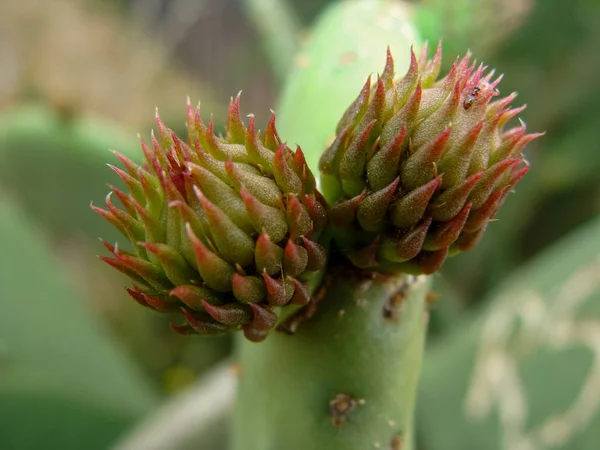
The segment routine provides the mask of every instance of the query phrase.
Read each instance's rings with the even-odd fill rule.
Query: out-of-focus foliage
[[[140,160],[141,151],[134,135],[130,136],[114,125],[104,124],[100,119],[88,120],[70,116],[39,106],[24,106],[0,116],[0,186],[23,205],[24,209],[50,231],[53,237],[66,239],[76,233],[84,234],[94,239],[103,233],[112,233],[108,239],[115,240],[118,236],[109,224],[99,220],[89,207],[90,202],[101,205],[108,190],[107,183],[117,183],[119,180],[106,165],[107,160],[117,165],[118,161],[107,149],[113,148],[135,160]]]
[[[106,332],[90,315],[76,296],[57,267],[54,257],[38,231],[26,223],[27,219],[2,196],[0,200],[0,235],[3,243],[0,255],[0,297],[2,301],[0,313],[0,448],[15,449],[53,448],[78,449],[83,447],[102,449],[129,426],[156,404],[157,397],[149,383]]]
[[[334,138],[337,122],[362,86],[369,75],[369,67],[382,71],[385,60],[385,48],[389,44],[402,74],[410,60],[410,45],[419,39],[413,26],[408,26],[409,12],[405,5],[386,4],[361,2],[358,6],[342,2],[328,9],[326,14],[322,17],[316,33],[308,36],[304,45],[296,59],[283,89],[277,111],[279,131],[284,139],[301,146],[312,170],[316,172],[321,154]],[[334,29],[344,38],[331,40],[329,34]],[[330,81],[334,77],[336,82],[334,87]],[[381,48],[381,52],[373,51],[374,48]],[[363,36],[370,36],[367,41]]]
[[[600,97],[600,62],[600,3],[586,0],[563,2],[559,0],[536,1],[523,26],[493,52],[479,56],[488,64],[507,74],[502,84],[504,94],[516,89],[519,93],[517,100],[529,105],[522,116],[530,128],[547,131],[547,135],[531,145],[526,155],[532,164],[530,172],[498,215],[498,222],[489,225],[489,231],[479,246],[470,253],[450,260],[443,272],[468,303],[478,302],[486,291],[494,286],[511,271],[570,230],[590,219],[600,212],[600,186],[597,175],[600,169],[600,154],[597,142],[597,131],[600,127],[600,111],[597,107]]]
[[[255,111],[259,120],[274,103],[277,84],[256,39],[256,27],[244,19],[238,0],[194,0],[195,9],[186,9],[184,0],[135,0],[106,2],[95,0],[0,0],[0,237],[4,245],[0,254],[0,448],[105,448],[135,420],[151,410],[158,396],[148,385],[152,384],[169,393],[191,383],[194,377],[230,351],[230,341],[189,339],[165,332],[164,319],[142,311],[120,292],[125,279],[108,272],[91,256],[102,249],[94,238],[111,230],[88,209],[91,200],[99,204],[107,191],[106,182],[119,182],[103,163],[117,160],[106,150],[111,147],[134,158],[140,155],[134,132],[147,132],[155,105],[166,120],[183,123],[185,96],[202,100],[203,114],[213,111],[218,124],[223,122],[225,98],[244,88],[244,112]],[[595,222],[521,268],[524,263],[567,233],[600,214],[599,152],[600,108],[600,2],[595,0],[461,1],[424,0],[407,2],[420,9],[415,17],[421,33],[432,42],[444,37],[445,61],[471,47],[477,57],[507,75],[502,83],[503,95],[517,88],[520,100],[529,105],[523,116],[531,129],[549,132],[527,152],[532,168],[475,250],[447,261],[444,273],[434,279],[438,301],[432,304],[430,331],[432,346],[420,400],[419,428],[424,449],[518,449],[519,436],[539,442],[560,441],[562,446],[539,445],[535,448],[595,449],[599,439],[598,387],[597,358],[590,345],[598,324],[597,261],[600,224]],[[277,112],[282,138],[316,154],[329,133],[322,122],[318,133],[307,132],[309,120],[322,121],[318,111],[302,105],[303,87],[293,73]],[[303,26],[308,26],[332,0],[287,0]],[[286,123],[287,111],[303,106],[306,122]],[[373,50],[373,71],[380,71],[385,44]],[[138,12],[153,5],[156,13],[152,21]],[[141,364],[151,382],[124,355]],[[105,319],[116,339],[95,320]],[[295,64],[307,64],[306,55],[300,55]],[[331,133],[339,117],[331,117]],[[341,88],[348,81],[340,71]],[[341,29],[332,24],[332,36]],[[471,311],[483,303],[485,310]]]
[[[537,449],[596,449],[600,438],[600,220],[596,220],[573,233],[517,271],[497,288],[485,302],[487,307],[478,316],[467,315],[459,324],[456,331],[431,348],[426,360],[418,406],[419,435],[424,448],[429,450],[478,449],[494,450]]]
[[[463,54],[466,49],[471,49],[478,56],[491,53],[520,27],[530,11],[535,0],[456,0],[452,1],[440,0],[425,0],[414,3],[417,11],[415,19],[421,31],[425,37],[436,41],[443,37],[445,50],[452,56]]]
[[[123,126],[132,127],[135,133],[137,127],[151,123],[144,114],[159,105],[164,118],[175,116],[184,119],[181,109],[187,95],[197,98],[201,96],[205,105],[216,113],[221,113],[211,101],[211,91],[198,80],[178,68],[179,64],[169,59],[171,55],[152,30],[145,31],[129,18],[118,18],[108,2],[77,0],[54,0],[50,2],[31,0],[1,0],[0,6],[0,104],[15,103],[28,98],[40,98],[58,107],[72,110],[79,115],[94,114],[112,118]]]

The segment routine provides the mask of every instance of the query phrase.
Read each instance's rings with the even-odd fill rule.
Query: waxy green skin
[[[300,144],[304,150],[309,167],[317,174],[319,157],[333,139],[337,123],[347,107],[354,99],[365,81],[367,75],[381,69],[385,48],[389,45],[395,57],[398,70],[405,70],[410,62],[407,50],[412,45],[420,46],[420,39],[417,31],[411,22],[411,9],[407,4],[388,2],[363,0],[336,3],[325,12],[308,36],[307,41],[295,60],[294,67],[284,87],[279,104],[276,109],[278,117],[278,129],[282,137],[290,144]]]
[[[235,415],[233,450],[361,450],[374,448],[391,449],[394,439],[402,444],[402,450],[412,449],[412,428],[415,397],[421,366],[428,313],[426,303],[430,277],[402,275],[372,277],[368,272],[358,272],[353,269],[331,274],[323,285],[324,291],[315,316],[301,323],[295,335],[275,333],[258,345],[240,339],[238,349],[241,366],[240,384]],[[355,409],[347,414],[345,422],[339,426],[332,425],[330,402],[339,394],[351,395],[357,402]],[[384,312],[393,299],[398,302],[391,313]]]
[[[240,386],[235,415],[233,438],[233,450],[361,450],[380,447],[384,449],[401,444],[403,450],[411,449],[414,400],[420,372],[427,317],[425,302],[429,279],[422,279],[406,291],[399,320],[394,322],[384,318],[383,306],[406,280],[407,275],[397,274],[378,279],[370,273],[365,279],[330,270],[323,285],[327,287],[313,317],[300,324],[295,335],[272,333],[260,346],[238,339],[238,353],[241,365]],[[385,49],[389,44],[396,57],[396,67],[399,72],[408,69],[410,45],[420,45],[417,32],[410,21],[410,12],[406,7],[394,2],[357,1],[337,3],[326,11],[311,33],[284,88],[277,112],[278,128],[283,139],[292,144],[301,143],[310,167],[316,172],[319,158],[334,136],[337,123],[364,83],[366,76],[381,68]],[[350,395],[360,402],[339,428],[331,425],[330,402],[339,394]]]

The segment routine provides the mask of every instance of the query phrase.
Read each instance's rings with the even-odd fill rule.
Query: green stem
[[[238,348],[241,365],[241,375],[235,421],[233,450],[318,450],[411,449],[413,444],[412,426],[415,398],[421,366],[428,315],[426,301],[429,284],[429,277],[415,277],[407,275],[378,275],[345,269],[331,271],[314,297],[318,302],[315,314],[300,323],[295,334],[274,333],[258,345],[240,339]]]
[[[242,2],[249,18],[253,22],[261,36],[262,44],[271,62],[274,71],[280,80],[287,76],[299,46],[300,28],[299,20],[287,0],[246,0]]]

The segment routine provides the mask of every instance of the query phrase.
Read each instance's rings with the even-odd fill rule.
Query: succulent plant
[[[441,42],[433,58],[428,61],[426,45],[418,61],[412,49],[410,66],[405,76],[395,81],[394,62],[389,50],[385,67],[374,87],[369,76],[357,98],[349,107],[338,124],[335,139],[322,156],[319,165],[322,175],[323,193],[332,204],[330,218],[338,247],[356,266],[386,271],[430,274],[438,270],[448,255],[471,249],[482,236],[488,224],[513,188],[528,171],[528,164],[521,152],[526,145],[541,134],[527,134],[525,124],[504,130],[505,125],[526,107],[510,108],[516,93],[494,101],[499,92],[497,88],[502,76],[493,79],[494,71],[487,72],[487,66],[470,62],[471,54],[456,60],[446,76],[437,80],[441,63]]]
[[[324,202],[316,187],[316,183],[299,146],[294,152],[278,137],[273,114],[264,132],[256,131],[253,115],[246,125],[239,115],[240,95],[230,101],[225,137],[215,136],[212,118],[207,126],[200,117],[200,105],[194,111],[188,99],[188,139],[185,143],[156,116],[158,135],[152,134],[152,145],[141,142],[146,161],[142,167],[115,151],[125,169],[111,166],[128,188],[129,194],[113,186],[106,199],[107,209],[91,207],[116,227],[132,245],[131,251],[103,242],[113,257],[101,257],[109,264],[129,276],[134,282],[134,287],[126,289],[133,299],[143,305],[165,313],[182,312],[186,320],[184,325],[170,325],[178,333],[218,334],[241,328],[248,339],[260,342],[278,322],[278,307],[307,304],[311,294],[306,282],[307,275],[323,269],[326,257],[324,248],[316,241],[328,222]],[[112,193],[121,202],[122,210],[113,204]]]

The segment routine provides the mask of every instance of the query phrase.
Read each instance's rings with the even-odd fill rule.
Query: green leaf
[[[277,111],[277,123],[280,136],[291,145],[300,144],[311,169],[317,174],[319,158],[334,136],[337,123],[346,109],[356,97],[369,75],[383,71],[386,60],[386,47],[390,44],[398,76],[403,76],[410,63],[410,46],[421,42],[411,20],[411,11],[408,5],[381,1],[362,0],[349,2],[337,2],[321,16],[296,59],[292,70],[284,87]]]
[[[560,241],[502,284],[485,303],[488,307],[470,323],[466,320],[432,350],[426,361],[418,409],[420,438],[428,450],[479,449],[596,449],[600,437],[600,218]]]
[[[119,184],[119,178],[106,166],[107,162],[120,166],[119,160],[107,150],[112,148],[135,160],[141,159],[141,152],[134,136],[128,137],[117,128],[98,119],[93,120],[59,116],[56,112],[38,106],[28,105],[15,110],[0,118],[0,186],[23,205],[25,212],[36,220],[54,237],[72,237],[73,233],[95,238],[100,235],[111,242],[119,236],[116,231],[89,208],[90,201],[101,206],[108,191],[107,183]]]
[[[2,241],[0,262],[0,448],[30,449],[45,448],[76,449],[105,449],[110,442],[135,420],[151,409],[156,402],[156,396],[145,379],[121,351],[100,324],[96,322],[70,289],[53,256],[37,231],[27,222],[27,218],[4,198],[0,196],[0,234]]]

